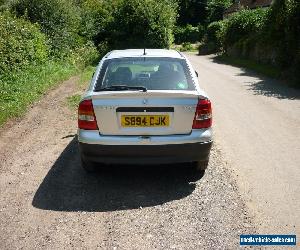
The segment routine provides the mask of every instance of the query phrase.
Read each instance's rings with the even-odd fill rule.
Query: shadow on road
[[[248,70],[244,69],[245,73],[239,74],[242,75],[249,76],[259,78],[259,81],[255,82],[250,82],[247,84],[248,90],[252,90],[255,95],[263,95],[269,97],[274,97],[280,99],[300,100],[300,91],[282,84],[275,80],[262,77],[259,76],[253,72],[252,72]]]
[[[194,172],[188,168],[180,167],[153,166],[148,167],[142,166],[131,167],[125,166],[113,166],[109,169],[92,174],[88,174],[81,168],[80,163],[76,136],[64,150],[54,164],[40,185],[33,198],[32,205],[37,208],[46,210],[65,211],[110,211],[130,209],[153,206],[165,203],[169,201],[181,199],[192,193],[195,188],[193,181],[201,179],[203,175],[195,176]]]
[[[241,73],[237,75],[243,76],[247,76],[259,79],[252,82],[248,82],[246,86],[249,88],[247,89],[251,91],[256,95],[262,95],[270,97],[274,97],[280,99],[300,100],[300,90],[290,87],[284,84],[279,82],[278,80],[262,76],[262,75],[243,67],[239,67],[242,69],[242,73]],[[214,62],[214,63],[226,65],[236,66],[224,61],[217,56],[215,56],[210,59]]]

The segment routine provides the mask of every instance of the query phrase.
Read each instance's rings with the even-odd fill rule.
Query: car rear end
[[[160,51],[152,50],[159,55],[149,55],[132,56],[132,51],[128,56],[118,57],[107,57],[102,60],[98,67],[89,89],[85,94],[79,106],[78,115],[78,137],[81,156],[84,165],[98,163],[112,164],[116,163],[127,164],[153,164],[191,162],[195,162],[202,168],[206,167],[212,142],[212,130],[211,104],[205,93],[199,89],[195,73],[186,58],[177,52],[173,52],[172,57],[168,54],[164,57]]]

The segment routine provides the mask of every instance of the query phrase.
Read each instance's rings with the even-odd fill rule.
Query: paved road
[[[229,163],[230,168],[236,172],[239,186],[248,206],[252,211],[254,215],[262,233],[296,233],[300,234],[300,92],[285,87],[272,80],[258,76],[250,71],[218,63],[213,56],[202,57],[195,55],[188,55],[189,58],[199,74],[201,85],[212,99],[214,106],[214,113],[215,135]]]

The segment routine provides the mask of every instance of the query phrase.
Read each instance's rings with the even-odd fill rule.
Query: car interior
[[[108,69],[106,76],[104,80],[105,86],[119,85],[136,86],[143,86],[149,89],[153,89],[157,90],[164,89],[187,89],[188,87],[187,81],[183,71],[179,66],[168,62],[164,62],[157,65],[153,65],[145,67],[141,67],[137,68],[136,65],[131,67],[123,64],[116,65],[113,69]]]

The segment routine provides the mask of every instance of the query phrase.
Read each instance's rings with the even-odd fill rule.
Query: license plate
[[[165,127],[169,126],[169,115],[122,115],[121,118],[121,126],[124,127]]]

